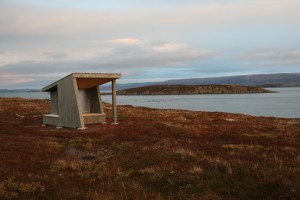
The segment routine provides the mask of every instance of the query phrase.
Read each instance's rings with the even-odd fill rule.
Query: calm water
[[[117,98],[118,104],[125,105],[129,105],[142,106],[156,108],[165,108],[182,109],[200,111],[217,111],[248,114],[258,116],[273,116],[277,117],[300,118],[300,88],[272,88],[271,90],[277,91],[280,93],[250,94],[204,95],[169,95],[163,96],[159,95],[151,96],[118,96]],[[5,97],[14,97],[37,98],[43,99],[45,98],[49,98],[49,94],[40,92],[0,92],[0,96]],[[101,98],[107,102],[111,102],[111,95],[105,95]]]

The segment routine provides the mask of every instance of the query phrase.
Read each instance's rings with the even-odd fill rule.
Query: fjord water
[[[225,94],[203,95],[159,95],[151,96],[153,95],[143,96],[118,96],[118,103],[124,105],[124,104],[157,108],[162,108],[181,109],[197,111],[216,111],[247,114],[257,116],[268,116],[292,118],[300,118],[300,88],[267,88],[273,91],[277,91],[278,93],[243,94]],[[111,96],[103,96],[102,99],[107,102],[111,102]]]
[[[38,99],[50,99],[50,94],[45,92],[37,91],[30,91],[26,92],[20,91],[0,91],[0,97],[6,97],[10,98],[15,97],[27,98]]]
[[[215,111],[247,114],[257,116],[269,116],[291,118],[300,118],[300,87],[296,88],[268,88],[271,90],[280,92],[278,93],[245,94],[225,94],[203,95],[156,95],[134,96],[118,96],[117,101],[119,105],[131,105],[158,108],[183,109],[197,111]],[[13,97],[36,98],[42,99],[49,98],[49,94],[40,92],[0,92],[0,96],[5,97]],[[102,95],[102,99],[107,102],[111,103],[111,95]]]

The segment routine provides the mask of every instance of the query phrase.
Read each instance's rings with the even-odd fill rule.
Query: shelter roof
[[[117,79],[121,77],[121,74],[117,73],[87,73],[75,72],[63,78],[58,80],[43,88],[42,89],[43,92],[46,92],[51,90],[57,86],[59,82],[68,77],[71,76],[76,79],[78,88],[81,89],[85,89],[101,85],[109,82],[115,79]]]

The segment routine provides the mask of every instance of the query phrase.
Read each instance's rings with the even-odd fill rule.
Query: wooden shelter
[[[113,124],[117,124],[116,92],[116,79],[120,78],[122,74],[100,73],[73,73],[47,86],[42,89],[43,92],[50,92],[51,106],[51,113],[43,115],[43,124],[52,125],[59,127],[66,127],[84,129],[86,124],[98,123],[102,123],[106,122],[106,115],[103,110],[102,102],[99,89],[99,85],[106,84],[104,83],[112,82],[112,96],[113,118]]]

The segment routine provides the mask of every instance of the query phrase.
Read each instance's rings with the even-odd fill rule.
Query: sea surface
[[[157,108],[161,108],[180,109],[198,111],[215,111],[247,114],[257,116],[269,116],[289,118],[300,118],[300,87],[295,88],[268,88],[268,89],[279,92],[277,93],[245,94],[228,94],[194,95],[156,95],[134,96],[117,96],[117,101],[119,105],[130,105]],[[19,97],[28,98],[49,99],[50,95],[48,93],[38,92],[0,92],[0,96],[5,97]],[[111,103],[111,95],[102,95],[102,99],[107,102]]]

